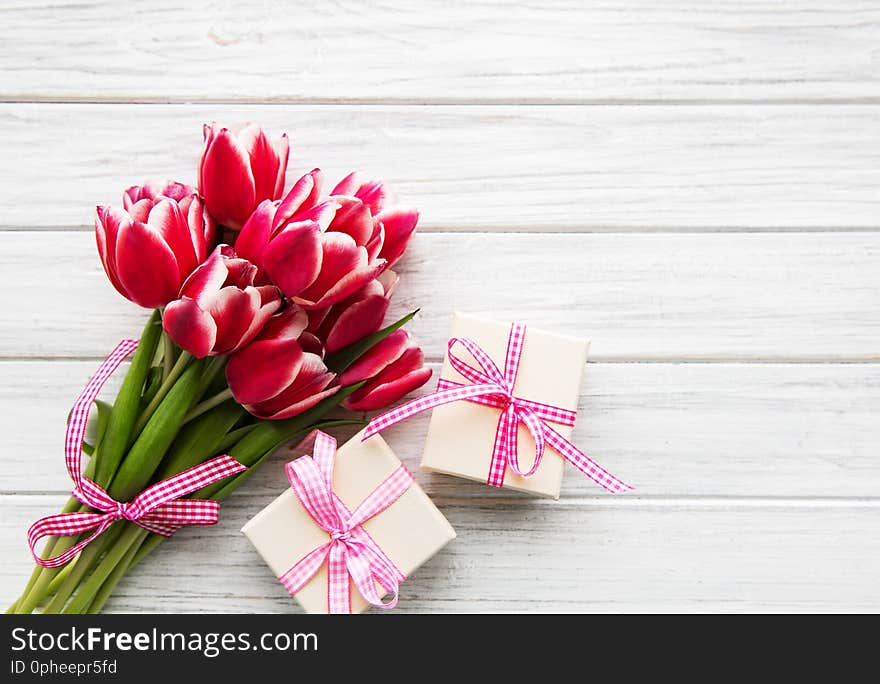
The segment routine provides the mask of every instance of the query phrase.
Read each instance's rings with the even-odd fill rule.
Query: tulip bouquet
[[[127,299],[154,312],[150,315],[114,404],[98,401],[94,434],[82,442],[82,452],[90,457],[82,473],[117,502],[128,502],[147,487],[226,453],[249,469],[194,492],[190,498],[220,500],[234,490],[282,444],[313,429],[360,422],[335,411],[340,405],[353,413],[379,409],[425,383],[432,372],[423,366],[423,354],[402,328],[414,313],[382,328],[398,277],[391,268],[404,252],[417,224],[417,211],[397,205],[385,184],[351,173],[326,193],[321,172],[313,169],[284,193],[289,147],[286,135],[273,138],[255,124],[232,129],[206,124],[197,187],[165,181],[128,188],[119,208],[98,206],[95,225],[98,252],[111,284]],[[68,563],[36,568],[20,598],[7,612],[99,612],[123,576],[165,539],[121,515]],[[40,559],[57,558],[90,535],[50,536]],[[91,510],[74,496],[63,510],[67,513]]]

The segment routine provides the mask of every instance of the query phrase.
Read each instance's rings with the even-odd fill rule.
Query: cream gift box
[[[416,482],[389,507],[365,522],[363,527],[402,573],[408,576],[456,536],[455,531]],[[280,577],[304,556],[329,540],[329,535],[316,524],[303,507],[293,490],[289,488],[245,525],[242,530],[276,576]],[[384,440],[378,434],[362,442],[360,433],[338,448],[332,479],[332,489],[350,510],[354,509],[400,465],[400,461]],[[318,573],[294,596],[307,613],[327,613],[327,570],[325,564]],[[364,612],[369,606],[352,582],[351,589],[352,613]],[[400,588],[405,591],[405,581]]]
[[[458,401],[433,408],[421,465],[428,470],[486,482],[500,413],[499,409],[467,401]],[[577,409],[582,376],[589,349],[590,341],[546,332],[527,326],[519,369],[514,389],[515,396],[571,410]],[[499,368],[503,368],[511,324],[487,320],[455,312],[450,337],[469,337],[488,354]],[[507,469],[504,479],[504,487],[546,497],[559,498],[565,460],[549,446],[537,471],[529,477],[521,477]],[[518,430],[518,454],[525,472],[534,461],[535,443],[527,428],[520,423]],[[441,378],[461,383],[468,383],[451,365],[447,354],[441,372]],[[477,367],[475,360],[461,345],[456,345],[455,354],[468,364]],[[553,428],[566,439],[571,439],[572,427],[554,424]]]

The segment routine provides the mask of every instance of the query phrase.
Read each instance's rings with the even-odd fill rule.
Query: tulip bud
[[[345,386],[368,379],[365,385],[350,395],[343,403],[346,408],[357,411],[371,411],[380,409],[396,401],[411,391],[425,384],[431,376],[432,370],[423,366],[424,359],[421,350],[411,342],[409,334],[401,328],[378,343],[345,371],[339,378],[339,384]]]
[[[248,124],[232,129],[221,127],[214,123],[204,126],[204,147],[199,165],[199,188],[208,210],[217,222],[230,229],[239,230],[262,200],[274,200],[282,195],[289,153],[289,142],[285,133],[272,141],[262,128],[253,124]]]
[[[214,225],[193,188],[179,183],[162,182],[130,187],[123,195],[124,210],[98,206],[95,225],[97,246],[103,266],[112,284],[126,298],[146,308],[161,307],[177,297],[181,284],[205,258],[208,244],[214,239]]]
[[[219,245],[205,262],[193,272],[180,289],[180,297],[166,306],[163,316],[163,327],[173,341],[187,351],[200,358],[210,355],[232,354],[253,340],[280,305],[281,298],[277,288],[271,285],[253,286],[257,268],[246,260],[238,257],[229,245]]]
[[[336,376],[326,368],[320,355],[310,350],[316,341],[312,335],[304,332],[309,320],[304,310],[293,304],[270,319],[259,334],[250,344],[231,356],[226,367],[227,382],[234,398],[253,415],[266,419],[284,419],[298,415],[339,390],[339,386],[328,387]]]

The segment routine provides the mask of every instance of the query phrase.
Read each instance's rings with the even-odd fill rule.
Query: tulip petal
[[[346,386],[365,380],[373,378],[391,364],[398,360],[410,346],[410,336],[404,329],[398,329],[379,342],[359,358],[340,375],[339,381],[341,385]]]
[[[382,222],[385,234],[383,246],[379,256],[387,260],[389,267],[394,265],[404,253],[415,230],[420,213],[415,209],[400,207],[392,207],[377,214],[376,219]]]
[[[316,168],[303,176],[297,181],[281,202],[275,215],[272,226],[273,231],[288,221],[299,212],[310,209],[316,205],[320,197],[323,175],[320,169]]]
[[[235,287],[223,287],[208,301],[206,309],[216,323],[217,329],[217,335],[212,353],[218,355],[233,353],[246,342],[245,335],[253,318],[260,309],[260,296],[256,289],[251,287],[242,290]]]
[[[235,230],[240,229],[249,216],[256,204],[256,193],[255,182],[250,165],[250,157],[247,150],[232,132],[223,127],[220,131],[212,130],[206,141],[206,146],[200,166],[200,191],[211,213],[218,222]]]
[[[325,346],[328,353],[333,353],[358,341],[380,329],[389,305],[389,300],[383,294],[369,296],[350,305],[341,313],[327,336]]]
[[[116,263],[118,276],[130,299],[143,307],[156,308],[163,306],[176,298],[182,280],[174,254],[158,233],[142,222],[135,221],[127,224],[121,224],[117,235],[116,254]]]
[[[290,306],[271,318],[266,324],[260,334],[260,339],[298,339],[305,330],[308,324],[308,315],[304,310],[294,305]]]
[[[271,279],[289,297],[295,297],[315,282],[321,272],[322,258],[321,237],[320,228],[316,222],[290,224],[271,240],[264,253],[264,266]]]
[[[268,339],[255,341],[231,356],[226,367],[226,375],[229,386],[236,401],[242,404],[263,402],[277,395],[294,382],[303,363],[304,353],[296,339]]]
[[[187,277],[198,265],[197,257],[189,227],[187,222],[177,203],[169,199],[162,199],[154,204],[149,213],[148,225],[159,233],[170,248],[176,259],[181,280]]]
[[[374,262],[363,266],[348,273],[315,301],[307,298],[314,288],[310,288],[302,297],[293,297],[293,301],[307,309],[324,307],[337,303],[351,294],[381,273],[385,266],[385,259],[379,259]]]
[[[318,403],[321,399],[334,393],[340,389],[338,385],[325,390],[335,377],[333,373],[329,372],[320,357],[305,352],[297,378],[287,389],[269,400],[255,404],[250,404],[246,408],[255,415],[270,419],[279,419],[291,417],[304,411]]]
[[[381,409],[398,400],[410,392],[425,384],[431,377],[433,371],[429,368],[420,368],[381,384],[364,393],[365,388],[352,394],[343,404],[347,408],[354,411],[372,411]]]
[[[277,311],[281,303],[281,297],[278,288],[273,285],[255,287],[248,287],[246,291],[256,290],[260,298],[260,307],[253,316],[247,329],[243,334],[239,343],[238,349],[248,344],[260,333],[262,329],[269,320]]]
[[[389,200],[393,199],[384,183],[378,180],[372,180],[362,184],[355,195],[364,202],[369,208],[372,214],[375,215],[381,211]]]
[[[180,290],[181,296],[185,296],[195,300],[202,308],[207,308],[209,299],[223,286],[229,276],[229,272],[226,262],[222,256],[222,246],[218,246],[208,257],[205,262],[194,271],[186,280]]]
[[[132,220],[148,223],[150,211],[154,204],[153,200],[146,198],[142,198],[132,204],[126,208]]]
[[[276,204],[268,200],[263,200],[249,218],[236,238],[234,247],[237,254],[243,258],[247,259],[260,268],[264,268],[264,254],[272,233],[272,227],[273,217],[276,212]]]
[[[283,171],[280,166],[281,162],[275,148],[262,128],[253,124],[247,126],[239,132],[238,138],[243,146],[249,153],[250,165],[254,180],[255,202],[259,202],[265,199],[276,199],[275,193],[279,172],[282,176],[282,187],[283,185]]]
[[[129,218],[122,212],[109,207],[97,206],[96,211],[95,227],[96,231],[96,241],[100,259],[107,275],[114,287],[125,297],[130,299],[129,295],[119,279],[117,272],[116,255],[116,246],[118,233],[120,225],[130,223]]]
[[[374,233],[374,224],[368,207],[360,200],[354,197],[340,196],[332,197],[339,205],[327,230],[344,233],[350,235],[357,245],[366,245]]]
[[[353,171],[346,176],[335,186],[331,192],[331,196],[341,195],[354,196],[362,184],[360,171]]]
[[[174,343],[198,358],[202,358],[209,355],[214,346],[217,332],[217,327],[212,317],[198,306],[195,301],[187,297],[183,297],[168,304],[163,313],[163,328]]]
[[[352,237],[345,233],[329,232],[321,235],[322,262],[320,272],[316,280],[304,291],[295,294],[285,293],[306,309],[325,307],[340,301],[359,289],[376,276],[384,267],[383,260],[368,264],[366,248],[357,246]]]

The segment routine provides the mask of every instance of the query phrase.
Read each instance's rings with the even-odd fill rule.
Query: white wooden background
[[[423,313],[412,327],[435,366],[440,361],[451,309],[509,318],[593,338],[575,440],[608,468],[639,487],[635,496],[609,497],[569,470],[560,502],[530,500],[468,482],[420,473],[418,479],[454,524],[460,537],[404,584],[400,611],[855,611],[880,609],[880,57],[880,2],[827,0],[780,2],[641,1],[509,3],[504,0],[407,2],[109,2],[5,0],[0,7],[0,233],[4,276],[0,294],[0,431],[3,446],[0,503],[0,599],[11,602],[31,569],[23,533],[32,519],[56,510],[68,488],[60,451],[66,410],[98,360],[122,336],[137,334],[146,315],[111,291],[96,257],[90,223],[94,203],[118,202],[121,188],[158,174],[193,182],[202,121],[251,119],[291,133],[293,145],[291,176],[320,164],[334,178],[353,166],[382,175],[423,212],[422,230],[405,262],[394,314],[421,305]],[[284,487],[281,455],[225,505],[221,525],[185,531],[136,570],[108,605],[110,611],[296,611],[238,530],[243,522]],[[418,418],[387,435],[411,468],[418,463],[427,418]]]

